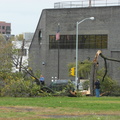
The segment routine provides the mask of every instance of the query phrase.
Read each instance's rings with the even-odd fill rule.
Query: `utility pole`
[[[94,95],[94,84],[97,78],[97,74],[98,64],[98,57],[101,53],[101,50],[98,50],[93,61],[92,66],[90,80],[90,93],[93,97]]]
[[[23,39],[23,41],[21,49],[20,58],[19,71],[20,72],[21,72],[22,66],[22,61],[24,53],[24,49],[25,39]]]

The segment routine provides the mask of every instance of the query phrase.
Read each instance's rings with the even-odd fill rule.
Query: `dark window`
[[[38,33],[38,40],[39,46],[41,44],[42,36],[42,34],[41,29]]]
[[[10,26],[6,26],[6,30],[10,30]]]
[[[57,41],[58,42],[57,40],[56,42],[56,36],[54,35],[50,35],[49,38],[49,48],[52,49],[57,49],[58,47]]]
[[[43,32],[39,31],[38,36],[38,37],[41,41],[42,37],[42,33]]]
[[[107,47],[108,36],[106,35],[79,35],[78,38],[78,48],[81,49],[99,49],[97,48],[102,49],[106,49]],[[76,35],[62,35],[60,36],[60,40],[57,40],[56,42],[55,35],[50,35],[49,38],[49,49],[57,49],[59,44],[59,48],[62,49],[75,49],[76,47]]]
[[[5,26],[2,26],[2,29],[5,29]]]

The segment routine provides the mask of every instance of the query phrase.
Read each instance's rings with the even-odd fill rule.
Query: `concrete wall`
[[[49,84],[51,80],[51,77],[57,77],[58,75],[58,53],[57,49],[49,49],[49,35],[55,35],[57,30],[57,26],[59,22],[60,24],[60,34],[63,35],[75,35],[76,33],[76,22],[81,20],[85,18],[93,16],[95,19],[94,21],[88,20],[84,21],[83,23],[79,24],[79,35],[94,34],[107,34],[108,36],[108,47],[107,49],[103,49],[101,50],[104,55],[110,57],[119,58],[118,55],[114,54],[115,53],[111,51],[120,51],[120,39],[119,41],[120,35],[120,13],[120,7],[118,6],[109,7],[101,7],[81,8],[77,8],[57,9],[47,9],[43,10],[34,35],[33,40],[30,47],[30,61],[31,59],[30,65],[33,69],[34,70],[40,70],[43,75],[45,78],[47,84]],[[74,77],[69,77],[68,74],[68,69],[67,65],[71,62],[75,62],[75,49],[70,49],[72,50],[66,49],[60,49],[59,54],[60,52],[59,59],[59,63],[60,67],[59,72],[60,79],[74,79]],[[88,58],[89,57],[92,61],[98,49],[79,49],[79,60],[82,61]],[[112,67],[111,62],[109,62],[109,72],[113,71],[115,72],[117,70],[112,70],[111,66]],[[42,33],[42,38],[43,39],[39,40],[38,36],[40,29]],[[99,58],[100,62],[101,60],[100,65],[103,66],[103,62],[102,58]],[[113,76],[114,79],[118,78],[118,82],[120,77]],[[42,62],[45,62],[45,65],[42,65]]]

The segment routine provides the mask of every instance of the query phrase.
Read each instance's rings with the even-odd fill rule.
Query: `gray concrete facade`
[[[51,78],[53,77],[57,77],[58,75],[58,50],[56,49],[49,49],[49,36],[51,35],[55,35],[57,30],[57,26],[59,22],[60,24],[60,34],[63,35],[76,35],[76,22],[81,20],[92,16],[95,17],[95,21],[87,20],[85,21],[79,25],[79,35],[107,34],[108,35],[108,39],[107,48],[105,49],[100,49],[105,56],[112,57],[116,59],[120,59],[120,13],[120,6],[109,6],[107,7],[97,7],[79,8],[47,9],[43,10],[41,15],[32,41],[29,50],[29,57],[30,61],[29,63],[30,67],[32,67],[33,71],[39,70],[45,78],[46,83],[48,84],[51,82]],[[76,49],[60,49],[59,52],[59,79],[74,79],[74,77],[69,77],[68,67],[67,65],[72,62],[75,62]],[[93,60],[96,53],[99,49],[79,49],[78,54],[79,52],[79,60],[82,61],[88,58],[89,57],[91,61]],[[113,79],[117,79],[120,83],[120,69],[119,67],[120,63],[110,62],[109,63],[109,73]],[[103,59],[99,57],[99,64],[104,67],[104,64]],[[45,63],[43,66],[43,62]]]

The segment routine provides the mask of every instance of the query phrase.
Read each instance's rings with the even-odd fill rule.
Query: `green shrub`
[[[24,81],[24,79],[20,78],[22,79],[16,80],[11,80],[8,85],[7,83],[1,91],[1,96],[6,96],[19,97],[23,97],[34,96],[38,95],[38,93],[40,89],[40,87],[35,84],[34,83],[31,87],[31,82],[29,81]]]
[[[2,96],[6,96],[19,97],[23,97],[34,96],[38,96],[38,95],[40,91],[40,86],[36,85],[36,84],[33,79],[32,80],[29,76],[28,79],[24,78],[22,73],[8,73],[4,74],[5,73],[1,74],[0,79],[1,77],[0,86],[0,95]]]
[[[117,82],[116,80],[112,80],[107,74],[106,76],[104,80],[105,81],[102,81],[104,73],[104,69],[102,69],[98,71],[98,75],[97,78],[100,79],[100,85],[101,83],[100,88],[100,92],[104,94],[103,95],[115,96],[118,95],[116,96],[120,95],[120,87]]]

